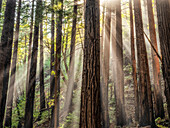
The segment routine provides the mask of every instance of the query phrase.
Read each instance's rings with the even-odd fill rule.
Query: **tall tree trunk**
[[[55,68],[55,87],[54,96],[55,94],[54,101],[55,105],[54,110],[54,128],[60,127],[59,126],[59,110],[60,104],[59,106],[60,100],[59,102],[60,92],[60,73],[61,67],[60,69],[61,53],[61,48],[62,32],[62,26],[63,10],[63,0],[61,0],[57,1],[61,4],[61,7],[59,11],[59,15],[57,19],[56,18],[57,22],[57,30],[56,34],[57,32],[56,43],[56,58],[55,65],[56,63]]]
[[[12,47],[13,39],[13,34],[14,22],[15,12],[16,0],[7,0],[6,5],[5,16],[2,33],[1,37],[0,50],[0,84],[0,127],[2,127],[3,123],[4,116],[5,110],[6,101],[8,86],[9,76],[9,72],[11,60]]]
[[[100,24],[99,19],[100,15],[99,8],[99,1],[97,0],[86,0],[85,19],[85,32],[84,51],[83,67],[82,82],[81,99],[80,118],[80,123],[79,127],[82,128],[101,128],[101,121],[100,117],[101,113],[100,91]]]
[[[32,0],[32,5],[31,18],[30,30],[29,39],[29,47],[28,60],[27,70],[26,83],[26,97],[27,95],[28,91],[29,79],[29,74],[30,76],[29,72],[30,70],[31,56],[32,42],[32,36],[33,26],[34,12],[34,0]]]
[[[54,52],[54,36],[55,30],[53,29],[55,29],[54,25],[55,27],[54,14],[54,10],[52,10],[51,21],[51,56],[50,71],[50,99],[54,99],[54,94],[55,80],[54,75],[55,74],[51,73],[55,71],[55,68],[54,55],[55,57]],[[51,121],[50,126],[53,127],[54,127],[54,106],[52,106],[51,113]],[[51,5],[53,9],[54,6],[54,0],[51,0]]]
[[[44,55],[43,48],[43,22],[41,22],[40,27],[40,116],[42,112],[42,111],[45,107],[45,99],[44,84],[44,68],[43,63],[44,65],[43,61],[44,61],[43,53]]]
[[[121,2],[122,1],[118,0],[116,7],[116,49],[117,65],[116,63],[117,69],[117,76],[115,89],[116,97],[116,120],[117,126],[124,126],[126,123],[125,106],[124,95],[124,80],[123,63],[123,49],[122,32],[122,26],[121,9]]]
[[[74,72],[75,58],[75,45],[76,29],[77,13],[77,0],[74,0],[74,4],[73,17],[72,31],[71,38],[71,42],[70,57],[69,71],[68,82],[67,89],[66,98],[65,105],[66,117],[70,111],[71,112],[72,99],[73,95],[74,83],[74,74],[75,76]]]
[[[104,59],[103,57],[104,62],[103,69],[104,85],[102,87],[102,103],[103,119],[102,117],[103,122],[103,126],[104,128],[108,128],[109,126],[109,121],[108,104],[108,88],[109,72],[109,64],[110,60],[109,62],[110,56],[110,34],[111,18],[111,9],[108,3],[106,5],[106,17],[105,21],[106,19],[105,26],[105,34],[104,45],[104,49],[103,54],[104,52]]]
[[[149,72],[148,60],[147,55],[145,43],[143,29],[142,14],[141,9],[141,5],[140,0],[135,0],[134,3],[135,18],[136,32],[137,54],[138,52],[138,61],[139,79],[139,93],[140,97],[139,102],[140,107],[139,110],[140,111],[139,116],[139,122],[140,126],[143,126],[150,125],[150,124],[154,126],[153,109],[152,94],[151,90],[151,86]]]
[[[161,117],[163,119],[165,115],[164,116],[163,100],[161,87],[161,83],[160,79],[161,81],[160,70],[159,59],[153,49],[151,50],[152,56],[153,69],[154,85],[154,93],[155,99],[154,97],[155,103],[155,117],[158,118],[156,117]],[[152,0],[147,0],[148,20],[149,18],[149,29],[151,41],[153,45],[156,50],[157,52],[158,50],[156,36],[155,24],[153,10],[152,4]]]
[[[139,119],[139,96],[138,91],[137,76],[136,62],[135,51],[134,36],[134,29],[133,16],[132,1],[133,0],[129,0],[130,17],[130,30],[131,46],[131,57],[132,65],[133,73],[132,71],[134,85],[134,89],[135,105],[135,121],[137,121],[138,123]]]
[[[24,125],[25,128],[32,128],[33,126],[33,115],[34,99],[35,91],[36,81],[36,77],[37,61],[38,44],[39,28],[39,24],[41,23],[42,17],[42,0],[37,0],[36,10],[35,21],[34,29],[34,33],[33,48],[31,58],[30,73],[28,74],[30,74],[29,78],[28,91],[26,98],[25,116],[25,120]]]
[[[162,59],[162,67],[163,75],[165,83],[165,94],[167,103],[169,119],[170,119],[170,56],[170,43],[169,45],[170,39],[170,21],[170,5],[168,3],[169,0],[156,0],[157,9],[158,23],[159,35],[161,47]]]
[[[6,107],[6,111],[5,126],[7,127],[11,127],[12,110],[13,103],[14,87],[15,82],[16,68],[17,59],[18,45],[19,32],[20,24],[20,14],[21,4],[21,0],[19,0],[18,4],[17,17],[16,25],[15,36],[14,47],[13,54],[12,63],[11,70],[10,81],[8,95],[7,103]]]

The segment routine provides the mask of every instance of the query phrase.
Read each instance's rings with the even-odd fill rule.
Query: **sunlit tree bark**
[[[132,72],[133,77],[134,87],[135,103],[135,121],[139,121],[139,99],[138,92],[137,77],[136,62],[135,54],[135,50],[134,37],[134,29],[133,16],[132,1],[133,0],[129,0],[130,16],[130,30],[131,46],[131,58],[132,62],[133,74]]]
[[[124,92],[124,80],[123,63],[123,49],[122,32],[122,26],[121,9],[121,2],[122,1],[118,0],[116,6],[116,58],[117,56],[116,62],[117,60],[116,65],[117,75],[116,82],[115,91],[116,95],[115,93],[116,98],[115,96],[116,102],[116,120],[117,126],[122,126],[126,124],[126,118],[125,109]]]
[[[84,50],[83,67],[82,82],[81,99],[80,118],[80,123],[79,127],[82,128],[101,128],[101,122],[100,115],[101,117],[101,112],[100,107],[101,109],[100,96],[100,25],[99,18],[100,14],[99,9],[99,1],[97,0],[88,0],[86,1],[85,10],[85,33]]]
[[[29,76],[28,93],[27,91],[26,101],[25,114],[24,127],[27,128],[32,128],[33,126],[33,115],[34,101],[35,91],[36,81],[36,77],[37,61],[38,45],[39,28],[39,24],[41,23],[42,17],[42,0],[37,0],[36,7],[35,23],[34,28],[34,33],[33,48],[31,58],[30,71]]]
[[[15,12],[16,0],[7,0],[6,5],[5,15],[2,33],[1,37],[0,50],[0,127],[2,127],[3,123],[4,116],[5,110],[6,101],[8,86],[9,76],[9,72],[11,60],[12,47],[13,39],[13,34],[14,22]]]
[[[59,126],[59,110],[60,104],[59,106],[60,101],[59,103],[60,91],[60,73],[61,67],[60,69],[61,55],[61,49],[62,33],[62,26],[63,10],[63,0],[61,0],[57,1],[61,4],[61,8],[59,10],[59,14],[57,20],[56,18],[57,22],[57,32],[55,33],[57,33],[56,37],[57,35],[56,40],[56,54],[55,69],[55,87],[54,96],[55,94],[54,99],[55,106],[54,109],[54,128],[58,128]]]
[[[139,97],[140,95],[139,104],[139,124],[142,126],[150,125],[154,126],[153,109],[152,94],[151,90],[151,86],[149,72],[148,60],[147,55],[145,43],[143,29],[142,14],[141,9],[141,5],[140,0],[135,0],[134,3],[135,20],[136,32],[137,53],[138,61],[139,82]]]
[[[16,68],[17,59],[18,45],[19,32],[20,24],[20,14],[21,4],[21,0],[19,0],[18,4],[17,17],[16,25],[15,36],[14,47],[13,54],[12,63],[11,70],[10,81],[8,95],[7,103],[6,108],[5,126],[7,127],[11,127],[12,119],[11,121],[12,115],[12,109],[13,103],[14,87],[15,82]]]
[[[151,50],[152,54],[153,71],[154,83],[154,95],[155,99],[154,97],[155,103],[155,115],[156,119],[158,117],[164,118],[164,113],[163,102],[161,86],[161,82],[160,79],[161,81],[160,70],[159,59],[153,49]],[[156,50],[157,52],[158,50],[156,36],[155,24],[153,10],[152,4],[152,0],[147,0],[148,20],[149,18],[149,29],[151,41],[153,45]]]
[[[170,5],[168,3],[169,0],[156,0],[157,9],[158,23],[159,34],[162,57],[162,67],[163,75],[165,83],[165,94],[167,103],[169,119],[170,119],[170,35],[169,37],[170,33]]]
[[[75,67],[74,69],[75,61],[75,49],[76,33],[76,29],[77,13],[77,0],[74,0],[74,4],[73,17],[72,34],[71,35],[71,43],[70,56],[69,71],[68,78],[69,76],[68,81],[67,88],[66,97],[65,106],[66,116],[67,114],[72,112],[72,106],[70,105],[73,105],[72,100],[73,95],[74,83],[74,71]]]
[[[104,46],[103,53],[104,54],[103,59],[103,74],[104,84],[102,86],[102,110],[103,114],[102,118],[103,122],[103,127],[105,128],[109,127],[109,121],[108,104],[108,87],[109,75],[109,71],[110,49],[110,34],[111,18],[111,10],[109,4],[107,4],[109,3],[105,4],[106,10],[106,15],[105,22],[104,26],[105,24],[105,30],[104,28],[105,32],[104,30],[105,38],[103,39],[104,43],[103,41]]]

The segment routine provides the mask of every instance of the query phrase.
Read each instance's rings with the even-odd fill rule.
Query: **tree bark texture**
[[[155,116],[156,118],[161,117],[163,119],[165,115],[164,116],[163,100],[161,87],[161,83],[160,79],[161,81],[160,70],[159,59],[153,49],[151,50],[152,56],[153,69],[154,85],[154,92],[155,108]],[[156,36],[155,24],[153,10],[152,4],[152,0],[147,0],[147,8],[148,12],[149,26],[150,38],[153,45],[156,50],[157,52],[158,50]]]
[[[170,42],[170,23],[170,5],[168,3],[169,0],[156,0],[157,10],[158,22],[158,26],[160,42],[162,57],[162,67],[163,75],[165,83],[165,93],[167,104],[169,118],[170,120]]]
[[[84,51],[83,67],[82,82],[81,99],[80,118],[80,123],[79,127],[82,128],[101,128],[101,121],[100,117],[101,113],[100,92],[100,25],[99,18],[100,14],[99,9],[99,1],[97,0],[88,0],[86,1],[85,10],[85,32]]]
[[[132,1],[133,0],[129,0],[130,16],[130,30],[131,46],[131,57],[132,65],[133,73],[132,71],[134,85],[134,89],[135,101],[135,121],[139,121],[139,96],[138,91],[137,76],[136,61],[135,54],[135,50],[134,35],[134,27],[133,16]]]

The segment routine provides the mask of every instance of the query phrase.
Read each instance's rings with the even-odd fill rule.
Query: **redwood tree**
[[[43,20],[42,23],[40,25],[40,75],[39,73],[40,77],[40,115],[45,107],[45,99],[44,84],[44,65],[43,67],[44,63],[43,60],[44,62],[44,54],[43,39]]]
[[[102,67],[103,71],[104,83],[102,86],[102,107],[103,117],[102,115],[103,127],[105,128],[109,127],[109,121],[108,104],[108,87],[109,75],[109,71],[110,49],[110,39],[111,17],[111,9],[109,3],[107,3],[106,6],[106,10],[105,27],[105,38],[102,40],[104,40],[103,44],[104,42],[104,49],[103,53],[104,55],[103,59],[104,63],[103,64],[103,69]]]
[[[54,36],[55,30],[54,32],[55,27],[54,14],[54,10],[52,10],[51,21],[51,54],[50,58],[51,56],[50,65],[50,99],[54,99],[54,94],[55,80],[54,75],[55,74],[51,73],[55,71],[55,66],[54,62],[55,64],[54,57]],[[53,115],[54,111],[54,106],[52,106],[51,113],[51,119],[50,126],[53,127],[54,127],[54,113]],[[54,0],[51,0],[51,5],[53,9],[54,6]]]
[[[137,52],[138,63],[139,81],[139,97],[140,95],[139,104],[139,122],[140,126],[143,126],[150,125],[150,124],[154,126],[153,109],[152,94],[151,90],[151,86],[149,72],[148,60],[147,55],[145,42],[144,38],[143,27],[142,17],[141,6],[141,0],[135,0],[134,3],[135,20],[136,34]]]
[[[57,33],[56,37],[57,35],[56,40],[56,53],[55,68],[55,83],[54,98],[55,107],[54,108],[54,128],[58,128],[59,126],[59,110],[60,104],[59,106],[60,100],[59,102],[60,92],[60,73],[61,67],[60,69],[61,55],[61,49],[62,33],[62,26],[63,10],[63,0],[62,0],[57,1],[61,4],[61,8],[58,10],[58,14],[59,14],[57,18],[56,17],[57,23],[57,32],[55,33]]]
[[[35,23],[34,28],[34,33],[33,48],[31,58],[30,72],[29,75],[30,75],[29,78],[28,90],[26,98],[25,116],[24,127],[27,128],[32,128],[33,126],[33,115],[34,99],[35,94],[36,78],[37,61],[38,45],[39,28],[39,24],[41,23],[42,17],[42,0],[37,0],[36,7]]]
[[[164,116],[163,100],[161,86],[161,80],[160,82],[161,78],[160,71],[159,59],[157,55],[154,51],[153,49],[151,50],[152,54],[153,71],[154,85],[154,92],[155,108],[155,115],[156,119],[158,117],[164,118],[165,114]],[[149,26],[150,38],[153,45],[156,50],[157,52],[158,50],[156,36],[155,24],[153,10],[152,4],[152,0],[147,0],[147,8],[148,12]]]
[[[132,65],[133,73],[132,71],[134,85],[134,89],[135,103],[135,121],[139,121],[139,97],[138,92],[137,77],[136,62],[135,54],[135,50],[134,37],[134,29],[133,16],[132,1],[133,0],[129,0],[130,16],[130,30],[131,46],[131,57]]]
[[[80,128],[101,128],[101,121],[100,117],[101,113],[100,106],[101,108],[100,97],[100,25],[99,18],[100,14],[99,9],[99,0],[86,0],[85,11],[85,33],[84,50],[83,67],[82,82],[81,99],[80,118]]]
[[[28,59],[27,70],[26,83],[26,94],[27,96],[28,89],[29,79],[30,65],[31,61],[31,57],[32,43],[32,37],[33,33],[32,35],[33,31],[33,24],[34,20],[33,22],[34,16],[34,0],[32,0],[32,4],[31,17],[30,29],[29,38],[29,46]]]
[[[9,72],[11,60],[12,47],[13,39],[13,34],[14,22],[15,12],[16,0],[7,0],[6,5],[5,15],[2,33],[1,37],[0,50],[0,84],[0,127],[2,127],[3,123],[4,116],[5,110],[6,101],[8,86],[9,76]]]
[[[159,34],[162,57],[162,67],[163,75],[165,83],[165,94],[167,103],[169,119],[170,119],[170,42],[170,23],[170,7],[169,0],[156,0],[157,9],[158,23]]]
[[[13,100],[14,90],[15,79],[16,73],[16,66],[17,62],[18,42],[19,36],[20,20],[20,14],[21,4],[21,0],[19,0],[18,3],[17,17],[16,24],[15,36],[14,47],[13,54],[12,63],[11,70],[10,81],[9,85],[8,98],[6,107],[6,111],[5,126],[7,127],[11,127],[11,125],[12,119],[11,121],[12,115]]]
[[[122,26],[121,9],[121,0],[118,0],[116,6],[116,58],[117,56],[116,62],[117,60],[116,64],[117,74],[115,90],[116,108],[116,120],[117,126],[122,126],[126,124],[125,106],[124,95],[124,80],[123,63],[123,49],[122,32]]]

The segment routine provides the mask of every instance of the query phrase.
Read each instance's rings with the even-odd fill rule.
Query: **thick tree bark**
[[[29,47],[28,60],[27,70],[26,83],[26,96],[28,92],[29,78],[30,73],[29,75],[30,68],[31,58],[32,41],[32,35],[33,31],[32,33],[33,29],[33,25],[34,13],[34,0],[32,2],[31,18],[30,30],[29,39]]]
[[[105,36],[103,44],[104,42],[104,49],[103,53],[104,53],[103,63],[104,61],[103,66],[103,74],[104,84],[102,86],[102,105],[103,119],[102,117],[103,126],[104,128],[108,128],[109,126],[109,121],[108,104],[108,88],[109,72],[109,64],[110,60],[109,62],[110,56],[110,34],[111,18],[111,7],[110,9],[108,2],[106,5],[106,11],[105,28]]]
[[[149,72],[148,61],[146,49],[143,30],[142,14],[141,9],[141,5],[140,0],[135,0],[134,3],[135,18],[136,32],[136,37],[138,60],[139,84],[139,97],[140,95],[139,104],[139,112],[140,110],[139,117],[139,122],[140,126],[143,126],[150,125],[150,124],[154,126],[153,109],[152,94],[151,90],[151,86]]]
[[[30,74],[29,78],[28,91],[26,98],[25,116],[25,120],[24,125],[25,128],[32,128],[33,126],[33,115],[34,99],[35,91],[36,81],[36,77],[37,61],[38,45],[39,28],[39,24],[41,23],[42,17],[42,2],[41,0],[37,0],[36,10],[35,21],[34,29],[34,33],[33,48],[31,58],[30,73],[28,74]]]
[[[73,17],[72,31],[71,38],[71,42],[70,57],[69,72],[68,78],[68,82],[66,95],[65,106],[63,107],[65,107],[66,117],[70,111],[71,112],[72,99],[73,95],[74,83],[74,74],[75,76],[74,72],[75,58],[75,45],[76,29],[77,13],[77,0],[74,0],[74,4]]]
[[[17,60],[18,44],[19,33],[20,23],[20,14],[21,4],[21,0],[19,0],[18,4],[17,17],[16,25],[15,36],[14,47],[13,54],[12,63],[11,70],[10,81],[8,95],[7,103],[6,108],[6,114],[5,123],[5,127],[11,127],[12,119],[11,121],[12,115],[12,109],[13,103],[14,87],[15,83],[16,67]]]
[[[61,6],[60,10],[59,11],[59,15],[57,19],[56,18],[57,22],[57,30],[56,34],[57,32],[56,43],[56,54],[55,69],[55,87],[54,96],[55,94],[54,101],[55,104],[54,109],[54,128],[58,128],[59,126],[59,107],[60,107],[59,103],[60,103],[59,99],[60,95],[60,70],[61,70],[60,66],[61,58],[61,47],[62,31],[62,26],[63,10],[63,0],[59,0],[58,2],[60,2]]]
[[[161,117],[163,119],[165,115],[164,116],[163,100],[161,87],[161,83],[160,79],[161,81],[160,70],[159,59],[153,49],[151,50],[152,56],[153,69],[154,85],[154,95],[155,99],[154,97],[155,103],[155,117],[158,118],[156,117]],[[148,20],[149,18],[149,29],[151,41],[153,45],[156,50],[157,52],[158,50],[156,36],[155,24],[153,10],[152,4],[152,0],[147,0]]]
[[[123,63],[123,49],[122,32],[122,26],[121,9],[121,2],[122,1],[118,0],[116,8],[116,49],[117,65],[116,63],[117,69],[117,74],[115,90],[116,96],[116,120],[117,126],[122,126],[126,124],[126,118],[125,109],[124,92],[124,80]]]
[[[54,55],[55,57],[54,52],[54,36],[55,30],[53,29],[55,29],[54,25],[55,27],[54,14],[54,10],[52,10],[51,21],[51,56],[50,71],[50,99],[54,99],[54,94],[55,80],[54,75],[55,74],[51,73],[55,71],[55,68]],[[50,126],[53,127],[54,127],[54,113],[53,115],[54,111],[54,106],[52,106],[51,113],[51,121]],[[53,9],[54,6],[54,0],[51,0],[51,5]]]
[[[43,45],[43,21],[40,25],[40,113],[41,115],[42,111],[45,107],[45,99],[44,84],[44,65],[43,67],[44,61],[43,63],[44,60],[43,53],[44,55],[43,48],[44,50]]]
[[[133,16],[132,1],[133,0],[129,0],[130,16],[130,30],[131,46],[131,57],[132,65],[133,73],[132,71],[134,85],[134,89],[135,103],[135,121],[139,121],[139,99],[137,80],[137,75],[136,64],[135,51],[134,36],[134,29]]]
[[[170,5],[168,4],[169,0],[156,0],[157,9],[158,23],[159,35],[161,47],[162,59],[162,67],[163,75],[165,83],[165,94],[167,103],[169,119],[170,119],[170,42],[170,23]]]
[[[85,32],[84,51],[83,67],[82,82],[81,99],[80,118],[80,128],[101,128],[101,121],[100,117],[101,113],[100,91],[100,25],[99,18],[100,14],[99,9],[99,1],[97,0],[86,0],[85,11]]]
[[[7,0],[6,4],[5,17],[3,27],[1,38],[0,49],[0,83],[0,126],[1,128],[3,124],[3,120],[5,111],[6,100],[8,87],[9,76],[9,72],[11,60],[12,46],[13,38],[13,34],[14,22],[15,12],[16,0]]]

